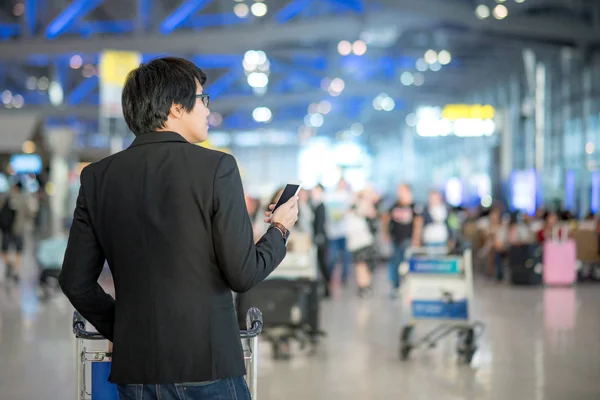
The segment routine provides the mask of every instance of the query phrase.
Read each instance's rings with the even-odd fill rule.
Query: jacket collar
[[[159,132],[151,132],[142,134],[136,137],[130,147],[134,147],[146,144],[158,143],[169,142],[178,142],[189,143],[184,137],[179,134],[175,132],[167,131],[161,131]]]

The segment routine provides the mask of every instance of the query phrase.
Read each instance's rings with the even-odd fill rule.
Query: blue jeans
[[[334,239],[330,239],[329,244],[329,274],[330,278],[332,275],[339,257],[341,256],[342,260],[342,276],[341,278],[343,283],[347,282],[352,255],[346,248],[346,238],[338,238]]]
[[[393,252],[388,265],[388,271],[389,279],[394,289],[398,289],[400,285],[400,277],[399,268],[400,264],[404,262],[406,250],[410,247],[411,242],[410,240],[406,240],[398,244],[394,244]]]
[[[235,378],[226,378],[210,382],[166,384],[126,385],[117,385],[119,394],[120,400],[156,400],[154,399],[166,400],[250,400],[250,393],[247,385],[243,377],[237,377]]]

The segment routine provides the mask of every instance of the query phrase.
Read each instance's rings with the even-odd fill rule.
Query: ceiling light
[[[6,90],[2,92],[2,102],[6,105],[12,102],[12,92],[8,90]]]
[[[22,148],[23,153],[30,154],[35,153],[36,149],[36,143],[30,140],[27,140],[23,143]]]
[[[70,58],[70,62],[69,63],[71,68],[74,69],[78,69],[82,66],[83,62],[82,57],[78,55],[75,55]]]
[[[380,111],[382,110],[382,106],[381,104],[382,98],[379,96],[373,100],[373,108],[378,111]]]
[[[433,64],[433,63],[437,62],[438,56],[436,51],[431,49],[427,51],[424,56],[425,61],[429,64]]]
[[[48,89],[49,87],[49,83],[50,83],[48,78],[44,76],[43,76],[39,78],[38,83],[38,89],[43,91]]]
[[[265,52],[261,50],[259,50],[255,52],[257,59],[256,65],[262,65],[268,62],[267,57]]]
[[[422,72],[427,71],[428,67],[428,65],[424,58],[419,58],[416,62],[416,68],[417,70]]]
[[[29,90],[35,90],[37,87],[37,78],[34,76],[29,76],[26,82],[26,88]]]
[[[318,113],[314,113],[316,114],[311,114],[309,117],[309,122],[310,126],[317,127],[317,128],[322,126],[324,122],[324,119],[322,115]]]
[[[13,14],[18,17],[23,15],[25,8],[24,4],[21,2],[17,3],[16,3],[13,8]]]
[[[332,107],[330,102],[326,100],[324,100],[320,102],[318,106],[318,110],[321,114],[326,115],[331,111],[331,107]]]
[[[266,15],[268,9],[266,4],[262,3],[254,3],[251,7],[251,11],[254,16],[258,17],[262,17]]]
[[[340,93],[344,90],[345,86],[345,85],[344,81],[340,78],[334,78],[331,82],[329,86],[330,90],[334,92]]]
[[[64,99],[64,92],[62,87],[58,82],[54,81],[50,83],[50,85],[48,93],[50,102],[54,105],[57,106],[62,104]]]
[[[267,86],[269,81],[269,80],[268,76],[264,73],[260,72],[253,72],[248,75],[247,80],[248,83],[251,87],[256,88],[263,88]]]
[[[95,73],[96,72],[94,66],[90,64],[86,64],[83,69],[82,74],[85,78],[89,78],[92,77]]]
[[[585,149],[586,153],[591,155],[594,151],[594,144],[591,142],[587,142],[585,146]]]
[[[343,40],[338,43],[338,51],[340,55],[345,56],[349,55],[352,51],[352,45],[348,40]]]
[[[418,121],[416,115],[413,113],[411,113],[407,115],[405,119],[406,124],[411,127],[415,127],[416,126]]]
[[[452,59],[451,54],[450,52],[446,50],[443,50],[439,52],[438,57],[438,62],[443,65],[448,65],[451,61]]]
[[[387,97],[381,100],[381,106],[384,111],[392,111],[395,107],[395,102],[391,97]]]
[[[493,13],[494,17],[499,20],[506,18],[508,14],[508,10],[507,10],[506,6],[499,4],[494,8]]]
[[[215,127],[217,127],[221,125],[223,121],[222,115],[220,113],[216,112],[211,112],[209,115],[208,120],[209,124]]]
[[[516,3],[523,3],[526,1],[524,0],[515,0]]]
[[[475,13],[478,19],[485,19],[489,17],[490,15],[490,10],[488,6],[484,5],[480,5],[475,9]]]
[[[248,16],[249,12],[249,8],[246,4],[242,3],[239,3],[234,6],[233,10],[235,15],[240,18],[244,18]]]
[[[428,67],[432,70],[430,71],[432,71],[436,72],[441,70],[442,66],[439,62],[436,62],[432,64]]]
[[[416,86],[421,86],[424,84],[425,80],[424,75],[420,73],[415,73],[413,76],[413,80],[414,80],[413,84]]]
[[[270,122],[272,118],[272,113],[270,109],[266,107],[258,107],[256,108],[255,108],[252,114],[254,120],[257,122],[263,123]]]
[[[408,86],[412,85],[414,81],[412,73],[406,71],[401,74],[401,78],[400,79],[402,84],[406,86]]]
[[[24,99],[22,95],[16,94],[18,95],[14,95],[12,101],[12,105],[16,108],[22,108],[24,105]]]
[[[248,64],[250,66],[255,66],[259,64],[259,55],[257,51],[253,50],[248,50],[244,55],[244,62]]]
[[[361,40],[358,40],[353,43],[352,48],[355,55],[360,56],[361,56],[365,54],[367,50],[367,46],[365,42]]]
[[[364,133],[364,127],[361,123],[355,122],[357,123],[352,124],[350,129],[355,136],[358,136]]]

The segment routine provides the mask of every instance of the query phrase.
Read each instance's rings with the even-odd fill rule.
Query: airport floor
[[[348,400],[391,399],[490,400],[600,400],[600,285],[581,285],[575,288],[517,288],[480,279],[475,284],[476,305],[473,313],[487,326],[479,342],[479,350],[470,366],[457,363],[454,335],[434,348],[415,351],[407,362],[399,361],[399,334],[402,323],[400,301],[389,299],[384,267],[376,275],[374,297],[359,299],[353,287],[335,287],[333,298],[322,303],[322,324],[328,334],[314,354],[294,347],[291,360],[273,361],[270,347],[263,343],[260,354],[259,400],[343,399]],[[71,306],[60,296],[46,303],[38,301],[34,283],[36,271],[30,258],[26,258],[22,281],[18,288],[0,283],[0,400],[75,399],[74,339],[71,333]],[[428,328],[417,326],[418,334]]]

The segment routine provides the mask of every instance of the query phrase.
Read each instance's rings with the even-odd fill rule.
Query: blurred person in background
[[[310,202],[310,198],[309,191],[305,189],[300,189],[298,196],[298,205],[299,211],[298,220],[295,227],[297,231],[310,235],[312,241],[313,231],[313,223],[314,217],[312,208]]]
[[[548,240],[552,240],[556,228],[558,239],[563,239],[563,231],[559,225],[559,219],[557,213],[552,211],[546,211],[543,217],[543,225],[541,229],[537,231],[537,238],[538,242],[542,243]]]
[[[380,197],[373,187],[366,185],[368,186],[357,194],[355,202],[359,214],[365,218],[371,234],[374,240],[370,250],[369,257],[365,258],[371,272],[373,272],[376,266],[377,261],[379,257],[380,251],[377,240],[379,233],[381,216],[378,207],[381,201]]]
[[[29,196],[24,192],[22,182],[17,182],[11,189],[10,193],[6,198],[0,209],[0,230],[2,233],[2,252],[5,265],[5,271],[6,279],[12,279],[18,283],[20,279],[20,272],[25,239],[26,230],[34,221],[37,209],[34,199]],[[14,259],[11,259],[9,253],[13,248],[15,252]]]
[[[360,201],[352,206],[347,215],[347,249],[352,253],[353,259],[355,265],[356,279],[358,287],[358,293],[360,297],[364,297],[372,293],[371,284],[372,277],[369,267],[369,263],[374,257],[375,250],[374,247],[375,239],[371,231],[367,221],[367,217],[360,210]]]
[[[334,277],[333,276],[338,260],[341,259],[342,270],[341,273],[341,281],[344,286],[347,282],[352,256],[348,250],[346,244],[347,230],[346,217],[352,204],[352,196],[347,183],[342,177],[339,182],[335,191],[326,193],[325,202],[327,217],[326,227],[329,240],[329,269],[330,277]]]
[[[326,230],[326,222],[327,214],[325,205],[323,201],[325,191],[323,186],[321,184],[317,184],[311,191],[311,202],[313,209],[313,239],[317,249],[317,263],[325,286],[325,290],[324,294],[327,299],[330,295],[330,274],[328,264],[328,252],[329,242]]]
[[[426,246],[441,247],[448,247],[450,239],[450,228],[448,222],[448,208],[441,193],[436,190],[432,190],[429,195],[428,205],[425,209],[423,217],[423,243]]]
[[[423,207],[414,203],[412,191],[408,184],[400,184],[397,190],[397,200],[391,208],[385,219],[387,227],[388,239],[392,241],[393,247],[393,252],[388,267],[389,279],[392,285],[391,297],[396,297],[400,282],[399,266],[404,261],[406,252],[409,247],[419,247],[421,243],[423,224]]]
[[[250,394],[246,383],[244,357],[232,292],[246,292],[264,280],[285,258],[287,240],[298,216],[297,198],[293,197],[274,212],[266,211],[264,221],[271,226],[255,245],[240,174],[235,158],[228,154],[194,145],[208,138],[209,96],[203,92],[206,76],[193,62],[179,58],[168,57],[155,59],[130,71],[123,89],[122,102],[124,119],[136,138],[129,148],[84,168],[81,174],[81,185],[59,282],[62,289],[75,308],[106,338],[114,343],[110,381],[116,384],[122,400],[156,399],[175,400],[185,391],[185,399],[250,400]],[[114,277],[115,297],[109,296],[97,282],[106,260]]]

